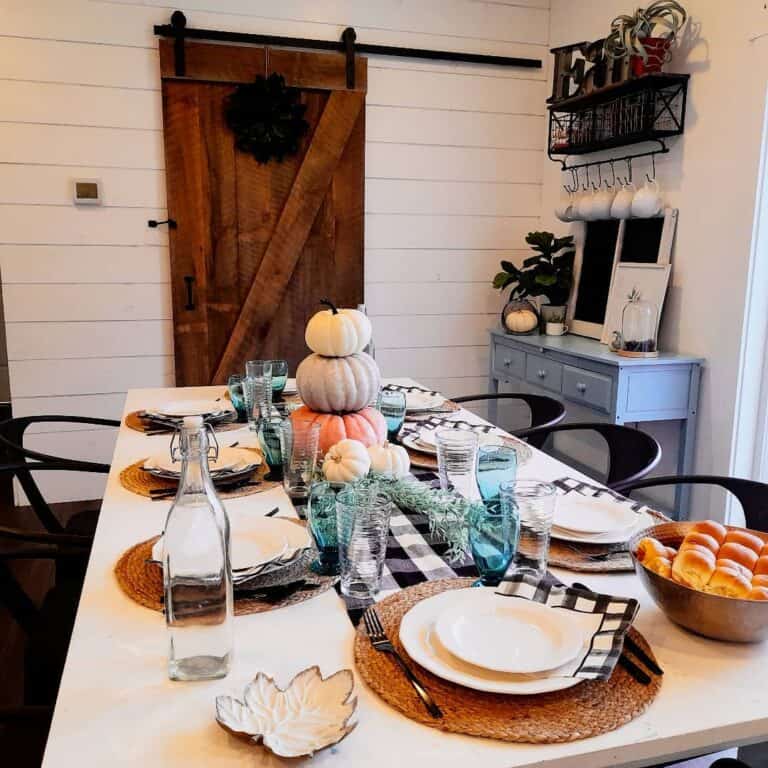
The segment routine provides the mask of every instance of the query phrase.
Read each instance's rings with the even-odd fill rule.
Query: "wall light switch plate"
[[[94,179],[75,179],[73,182],[73,200],[76,205],[101,205],[102,201],[101,194],[101,184],[100,180]]]

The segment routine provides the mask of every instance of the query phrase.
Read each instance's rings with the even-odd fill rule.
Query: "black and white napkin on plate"
[[[572,612],[574,621],[585,633],[585,642],[582,651],[571,661],[557,668],[544,673],[544,677],[572,677],[603,680],[609,678],[621,655],[625,637],[640,608],[636,599],[586,592],[561,585],[550,576],[540,579],[526,575],[514,575],[503,579],[495,594],[512,599],[526,599],[545,604],[553,608]]]
[[[415,385],[401,385],[390,383],[381,387],[385,390],[394,391],[401,391],[406,393],[411,392],[418,392],[434,396],[440,395],[441,393],[437,391],[433,391],[423,387]]]
[[[637,514],[655,514],[648,506],[628,498],[604,486],[596,485],[570,477],[565,477],[551,481],[560,496],[564,496],[575,493],[586,497],[603,498],[608,498],[621,505],[628,507]]]

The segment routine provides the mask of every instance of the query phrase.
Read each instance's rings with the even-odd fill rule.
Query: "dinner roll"
[[[720,568],[722,567],[734,569],[742,573],[748,580],[752,581],[753,574],[751,570],[733,560],[718,557],[716,561],[716,568]]]
[[[728,543],[733,542],[741,544],[753,550],[759,556],[764,545],[764,541],[758,536],[745,530],[732,530],[727,533],[724,543]]]
[[[768,600],[768,587],[753,587],[746,596],[747,599],[754,600]]]
[[[728,559],[733,560],[747,568],[752,572],[758,560],[758,556],[755,551],[737,542],[730,542],[723,545],[718,552],[718,559]]]
[[[709,581],[704,588],[705,592],[712,594],[728,597],[741,598],[746,596],[752,588],[750,581],[739,570],[728,568],[716,568]]]
[[[665,548],[667,554],[666,555],[668,559],[673,560],[679,551],[673,547],[667,546]]]
[[[693,545],[697,545],[702,546],[717,554],[720,547],[720,542],[716,539],[708,534],[701,532],[694,531],[689,533],[685,536],[681,545],[680,546],[680,551],[690,548]]]
[[[692,527],[691,531],[704,533],[716,539],[721,545],[724,541],[728,532],[728,531],[723,525],[715,521],[709,520],[696,522]]]
[[[667,558],[656,558],[646,561],[644,564],[648,569],[666,578],[671,578],[672,572],[672,561]]]
[[[758,560],[754,568],[754,573],[758,575],[763,574],[768,574],[768,555],[761,555]]]
[[[764,574],[762,575],[754,575],[751,580],[752,586],[755,587],[768,587],[768,574]]]
[[[695,589],[702,589],[709,581],[715,569],[715,556],[711,551],[703,547],[694,546],[686,550],[679,552],[672,565],[672,578],[678,582]]]
[[[665,558],[667,554],[665,546],[657,540],[651,537],[645,537],[639,541],[634,554],[641,563],[660,557]]]

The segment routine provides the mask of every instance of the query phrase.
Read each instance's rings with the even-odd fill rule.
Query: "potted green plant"
[[[501,261],[502,270],[493,279],[493,286],[503,291],[512,284],[509,300],[502,311],[502,324],[507,332],[515,334],[534,333],[538,326],[539,317],[535,306],[529,301],[528,297],[546,297],[548,304],[541,306],[544,319],[549,322],[564,322],[567,304],[573,281],[573,266],[575,254],[573,236],[557,237],[552,232],[529,232],[525,240],[536,253],[528,257],[520,268],[508,261]]]
[[[611,30],[603,43],[604,52],[614,59],[630,58],[630,68],[635,78],[651,72],[660,72],[664,63],[669,59],[670,51],[687,19],[687,13],[677,0],[656,0],[645,8],[638,8],[633,15],[621,14],[611,22]]]

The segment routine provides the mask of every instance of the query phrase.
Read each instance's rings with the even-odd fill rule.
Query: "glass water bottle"
[[[169,678],[176,680],[200,680],[224,677],[229,671],[232,659],[233,631],[233,599],[230,554],[230,530],[228,517],[211,479],[208,463],[208,433],[201,417],[186,417],[179,434],[178,450],[182,463],[178,492],[168,514],[163,540],[163,563],[166,624],[169,632]]]

